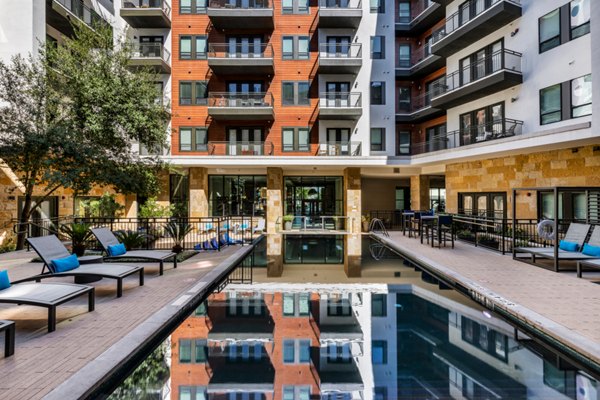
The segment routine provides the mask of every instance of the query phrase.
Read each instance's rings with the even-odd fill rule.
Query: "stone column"
[[[159,179],[159,183],[161,190],[157,197],[157,203],[163,206],[168,206],[170,203],[170,195],[169,197],[170,191],[169,172],[160,172]]]
[[[277,220],[282,224],[283,210],[283,192],[284,184],[282,168],[267,168],[267,201],[266,218],[267,240],[267,277],[281,277],[283,270],[283,252],[282,235],[277,233]]]
[[[137,218],[138,206],[137,196],[134,194],[128,194],[124,196],[125,198],[125,217],[130,218]]]
[[[207,217],[209,212],[208,193],[208,174],[206,168],[198,167],[193,167],[189,169],[189,213],[190,217]]]
[[[429,177],[426,175],[417,175],[415,176],[411,176],[410,181],[411,203],[411,210],[426,210],[430,209],[429,182]]]
[[[349,232],[345,237],[345,244],[346,254],[344,260],[344,271],[348,277],[361,277],[361,214],[362,210],[361,203],[361,179],[360,168],[345,168],[344,173],[345,214],[348,218],[346,227]]]

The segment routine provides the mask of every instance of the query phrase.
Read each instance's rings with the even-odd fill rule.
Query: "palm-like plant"
[[[180,253],[183,249],[182,244],[185,238],[193,229],[192,225],[186,222],[178,222],[172,221],[165,224],[164,228],[166,236],[170,237],[174,241],[174,245],[172,249],[174,253]]]
[[[135,231],[127,230],[113,232],[118,239],[125,247],[127,251],[143,247],[146,243],[149,235]]]
[[[71,240],[72,246],[72,253],[78,256],[83,256],[86,248],[86,242],[90,239],[92,234],[90,230],[91,225],[84,223],[71,223],[69,224],[64,224],[60,226],[60,232],[66,236]]]

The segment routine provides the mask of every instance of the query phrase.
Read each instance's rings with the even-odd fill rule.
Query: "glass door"
[[[340,57],[350,57],[350,44],[351,40],[350,36],[327,36],[327,56],[339,58]]]
[[[350,82],[328,82],[326,86],[327,90],[327,107],[349,107],[350,105],[349,91],[350,91]]]
[[[467,114],[461,115],[460,120],[460,145],[466,145],[471,144],[471,137],[472,123],[471,114],[469,113]]]
[[[161,57],[161,50],[164,40],[162,36],[140,36],[139,41],[140,39],[140,47],[141,55],[145,57]]]
[[[483,78],[486,74],[486,49],[480,51],[475,54],[475,59],[473,69],[473,80],[477,80]]]
[[[349,146],[350,128],[328,128],[327,131],[328,155],[348,155],[349,151]]]

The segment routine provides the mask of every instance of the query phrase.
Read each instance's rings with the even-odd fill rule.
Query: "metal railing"
[[[319,104],[320,108],[356,108],[362,106],[362,94],[359,92],[322,92],[319,97]]]
[[[208,8],[216,8],[220,9],[222,8],[235,10],[236,9],[273,9],[273,5],[271,0],[209,0]]]
[[[209,155],[245,156],[268,156],[273,155],[274,149],[274,144],[270,141],[248,141],[238,142],[216,141],[209,141],[207,148]]]
[[[411,2],[410,9],[410,16],[396,16],[396,23],[403,24],[410,24],[414,20],[427,9],[437,4],[432,0],[418,0]]]
[[[353,224],[354,218],[346,216],[286,216],[282,217],[278,217],[276,221],[276,228],[278,232],[286,233],[287,232],[317,232],[352,233]]]
[[[126,8],[129,9],[133,8],[144,9],[156,9],[156,8],[160,9],[169,17],[171,13],[171,7],[166,1],[162,0],[124,0],[123,3],[122,8]]]
[[[362,43],[333,44],[325,43],[321,43],[319,46],[319,57],[326,59],[353,59],[362,57]]]
[[[468,65],[446,76],[445,83],[440,83],[436,93],[436,97],[460,88],[466,85],[484,78],[502,70],[509,70],[521,73],[521,60],[522,54],[508,49],[503,49],[492,54],[490,57]]]
[[[433,33],[433,44],[441,40],[459,28],[465,25],[496,4],[505,1],[521,5],[519,0],[471,0],[459,7],[458,11],[446,18],[446,22],[444,27]]]
[[[523,121],[504,118],[484,124],[474,126],[464,129],[448,132],[442,135],[436,136],[425,142],[412,144],[412,154],[420,154],[459,147],[509,137],[522,135]]]
[[[435,56],[431,51],[431,47],[427,42],[426,44],[416,49],[411,49],[410,59],[401,59],[397,58],[396,63],[396,68],[401,69],[405,69],[409,70],[421,62],[430,57]]]
[[[211,92],[208,97],[208,107],[232,107],[266,108],[273,107],[273,95],[269,92],[255,92],[241,93],[219,92]]]
[[[362,156],[362,142],[337,142],[335,143],[319,143],[316,155],[319,156]]]
[[[220,44],[209,44],[208,58],[232,58],[253,59],[258,58],[262,59],[274,57],[273,48],[271,44],[263,44],[265,43],[257,44],[253,43],[241,44],[233,44],[224,43]]]
[[[162,43],[130,43],[125,44],[131,53],[131,57],[134,59],[159,58],[168,63],[170,59],[171,54],[165,47]]]
[[[94,10],[84,4],[83,0],[53,0],[65,8],[79,19],[89,26],[93,28],[97,25],[102,25],[100,26],[107,27],[111,25],[98,13]]]
[[[362,9],[362,0],[319,0],[319,8],[322,9]]]
[[[417,112],[426,108],[430,107],[432,95],[430,91],[426,93],[423,93],[417,96],[411,97],[410,102],[402,103],[404,102],[398,102],[397,109],[397,114],[411,114]]]

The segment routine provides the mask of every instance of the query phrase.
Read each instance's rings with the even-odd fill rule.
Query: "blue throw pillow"
[[[73,255],[63,258],[50,260],[52,265],[55,273],[59,273],[69,271],[78,268],[80,265],[79,261],[76,255],[74,253]]]
[[[2,270],[1,272],[0,270],[0,290],[3,290],[9,288],[11,285],[8,275],[7,271],[6,270]]]
[[[595,246],[588,244],[584,244],[583,248],[582,253],[589,256],[600,257],[600,246]]]
[[[570,242],[562,240],[561,240],[559,244],[559,249],[570,252],[574,252],[578,251],[579,246],[578,244],[574,242]]]
[[[118,256],[123,255],[126,253],[126,249],[124,244],[120,243],[121,244],[113,245],[109,245],[107,248],[107,252],[109,256]]]

